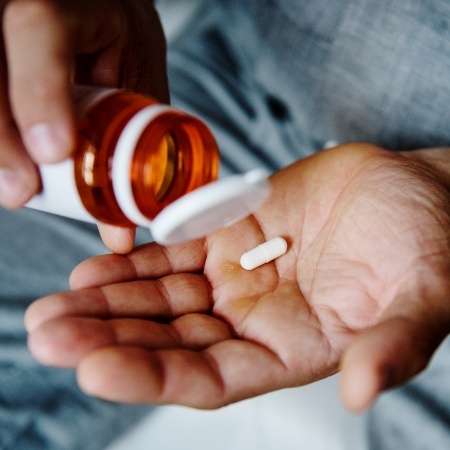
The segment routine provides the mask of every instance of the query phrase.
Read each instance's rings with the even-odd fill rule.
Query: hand
[[[79,384],[86,392],[112,401],[174,403],[209,409],[277,389],[310,383],[342,369],[341,386],[345,405],[357,411],[367,408],[383,390],[406,381],[424,368],[437,346],[450,330],[449,276],[450,248],[450,179],[444,159],[427,160],[429,153],[394,154],[366,144],[351,144],[328,150],[294,164],[272,176],[274,192],[270,200],[253,216],[204,240],[167,248],[149,243],[126,256],[108,255],[85,261],[71,275],[73,291],[56,294],[37,301],[28,309],[25,320],[32,354],[42,363],[77,368]],[[275,236],[284,236],[290,244],[287,254],[248,273],[238,265],[241,253]]]
[[[2,35],[4,50],[0,55],[0,138],[2,145],[0,156],[0,204],[9,208],[20,207],[36,193],[39,187],[39,177],[34,163],[51,163],[63,160],[71,153],[74,144],[75,122],[70,83],[123,87],[150,94],[163,101],[168,101],[168,92],[165,64],[165,43],[160,23],[151,1],[145,0],[8,0],[2,0],[0,4],[4,26]],[[131,249],[134,237],[133,230],[104,227],[100,230],[106,244],[114,251],[125,252]]]

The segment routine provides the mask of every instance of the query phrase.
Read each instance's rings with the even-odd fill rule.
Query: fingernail
[[[67,142],[66,133],[60,128],[43,123],[32,126],[27,132],[24,139],[26,146],[37,162],[46,163],[51,163],[59,161],[66,152]]]
[[[6,206],[13,207],[18,205],[21,203],[24,192],[24,187],[20,178],[15,172],[9,169],[0,168],[0,203]]]

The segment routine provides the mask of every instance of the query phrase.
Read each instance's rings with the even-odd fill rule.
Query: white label
[[[73,164],[73,159],[68,159],[60,163],[49,165],[42,165],[39,167],[42,181],[42,192],[31,199],[25,206],[42,211],[51,213],[87,222],[96,222],[95,218],[88,213],[85,209],[78,194],[76,187]]]

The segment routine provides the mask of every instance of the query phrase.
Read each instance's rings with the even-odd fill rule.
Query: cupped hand
[[[367,144],[351,144],[328,150],[301,161],[273,175],[273,196],[254,216],[211,235],[206,240],[165,248],[152,243],[136,249],[127,255],[106,255],[83,262],[71,275],[72,291],[51,295],[32,304],[26,315],[30,351],[41,363],[77,368],[79,384],[87,393],[110,400],[126,402],[174,403],[209,409],[277,389],[303,385],[342,370],[341,385],[344,402],[353,410],[365,410],[383,390],[406,381],[425,367],[435,349],[450,330],[449,275],[450,251],[450,201],[448,168],[427,160],[421,153],[394,154]],[[275,236],[283,236],[289,243],[287,254],[250,272],[240,268],[239,259],[244,252]]]
[[[0,4],[0,11],[3,21],[2,43],[0,57],[0,139],[2,146],[0,153],[0,205],[9,208],[17,208],[26,203],[39,189],[39,178],[36,164],[57,162],[66,158],[73,149],[76,125],[71,90],[72,83],[128,88],[137,91],[147,93],[163,101],[168,101],[165,58],[165,41],[158,17],[151,2],[144,0],[2,0]],[[134,234],[132,230],[106,227],[101,229],[103,240],[113,251],[126,252],[132,247]]]

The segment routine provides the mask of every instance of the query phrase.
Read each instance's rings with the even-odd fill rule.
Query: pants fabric
[[[0,450],[101,450],[120,433],[151,411],[151,407],[135,406],[115,404],[91,398],[82,393],[77,386],[74,371],[41,366],[30,357],[26,346],[27,335],[22,321],[26,307],[35,299],[50,293],[68,289],[68,277],[75,264],[89,257],[106,251],[100,240],[95,226],[89,225],[26,209],[12,212],[0,209],[0,377]]]
[[[262,166],[274,171],[298,159],[319,151],[330,142],[361,141],[372,142],[393,150],[450,145],[450,4],[445,0],[261,0],[205,0],[194,20],[170,45],[168,62],[173,103],[199,115],[209,124],[217,138],[222,154],[222,176]],[[101,449],[131,424],[150,411],[151,407],[112,404],[87,397],[79,391],[72,371],[40,366],[32,360],[26,349],[26,335],[23,325],[23,314],[28,304],[38,297],[67,288],[68,274],[77,263],[94,254],[105,252],[94,227],[30,210],[15,212],[0,210],[0,449],[45,450]],[[368,444],[374,449],[450,449],[450,405],[449,401],[450,345],[448,340],[440,349],[429,369],[409,384],[384,395],[368,416]]]

